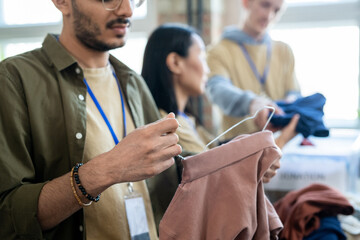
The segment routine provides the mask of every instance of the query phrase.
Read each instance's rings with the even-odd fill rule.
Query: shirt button
[[[76,133],[76,137],[78,140],[82,139],[82,134],[80,133]]]
[[[81,73],[80,67],[79,69],[78,66],[75,70],[76,73],[79,74]]]
[[[79,231],[82,232],[84,231],[82,230],[84,230],[82,225],[79,226]]]
[[[82,94],[79,94],[78,97],[81,101],[84,101],[85,98],[84,97]]]

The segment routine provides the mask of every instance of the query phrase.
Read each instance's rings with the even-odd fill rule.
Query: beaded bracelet
[[[95,198],[86,192],[85,188],[82,186],[80,181],[78,172],[79,168],[84,164],[82,163],[77,163],[74,167],[72,173],[73,171],[75,181],[78,187],[84,196],[91,201],[98,202],[101,194],[97,195]]]
[[[89,206],[93,203],[92,202],[91,200],[89,203],[83,203],[78,195],[74,186],[74,181],[73,174],[74,166],[72,170],[71,169],[70,179],[71,187],[75,198],[81,207],[82,206]]]

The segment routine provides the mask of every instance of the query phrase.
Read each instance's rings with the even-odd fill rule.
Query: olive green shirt
[[[1,88],[0,101],[0,239],[83,239],[83,210],[79,211],[49,231],[43,232],[37,219],[38,198],[42,188],[46,182],[69,172],[76,163],[82,162],[86,129],[86,87],[83,81],[83,73],[76,61],[62,46],[57,40],[55,36],[49,35],[44,40],[42,48],[31,51],[5,60],[0,63],[0,84]],[[159,119],[159,113],[147,87],[142,78],[116,59],[110,55],[110,61],[119,80],[136,127],[152,122]]]

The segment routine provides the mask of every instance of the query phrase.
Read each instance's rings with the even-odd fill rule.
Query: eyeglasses
[[[124,0],[106,0],[102,0],[103,7],[107,10],[110,11],[112,11],[116,9],[121,5]],[[131,4],[134,7],[139,7],[146,1],[144,0],[129,0]],[[129,1],[127,0],[125,0],[125,1]]]

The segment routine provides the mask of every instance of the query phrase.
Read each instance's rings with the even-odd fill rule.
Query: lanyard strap
[[[240,46],[251,68],[254,74],[258,80],[262,85],[264,85],[267,79],[268,74],[270,65],[271,53],[271,44],[269,41],[267,44],[267,56],[266,63],[263,75],[261,76],[258,71],[255,65],[248,52],[243,44],[240,44]]]
[[[178,111],[178,115],[181,115],[189,124],[193,129],[196,133],[196,128],[193,122],[184,112]]]
[[[87,90],[104,120],[109,129],[112,136],[116,145],[120,142],[119,141],[107,117],[101,106],[90,87],[87,82],[85,77],[84,76],[83,80],[87,87]],[[114,71],[113,72],[113,76],[115,77],[116,83],[117,83],[120,95],[122,108],[123,120],[124,133],[123,137],[125,137],[127,133],[126,132],[126,126],[127,128],[126,119],[125,106],[123,97],[118,79]]]

